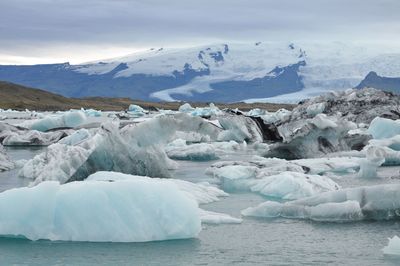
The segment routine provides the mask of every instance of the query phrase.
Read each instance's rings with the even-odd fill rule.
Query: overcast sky
[[[178,47],[228,41],[242,41],[246,42],[263,41],[327,40],[344,41],[369,41],[400,42],[400,0],[196,0],[65,0],[0,0],[0,64],[27,64],[71,61],[75,63],[123,55],[153,47]]]

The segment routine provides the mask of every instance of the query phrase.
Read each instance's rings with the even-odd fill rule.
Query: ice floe
[[[63,128],[73,128],[81,125],[86,122],[87,118],[84,112],[80,111],[70,111],[60,115],[49,115],[42,119],[34,120],[28,120],[18,125],[20,126],[39,131],[44,132],[52,129]]]
[[[268,201],[263,203],[256,207],[251,207],[242,211],[242,214],[246,216],[273,217],[278,217],[302,219],[308,219],[317,221],[340,222],[344,222],[366,220],[383,220],[400,219],[400,184],[388,184],[386,185],[380,185],[341,189],[336,191],[326,192],[315,196],[288,202],[282,203]]]
[[[168,156],[172,159],[181,160],[204,161],[214,160],[218,159],[214,146],[206,143],[202,143],[187,145],[185,140],[182,139],[178,139],[166,145],[165,150]]]
[[[400,256],[400,239],[397,235],[392,238],[389,238],[389,242],[387,246],[383,248],[383,252],[385,255],[389,255]]]

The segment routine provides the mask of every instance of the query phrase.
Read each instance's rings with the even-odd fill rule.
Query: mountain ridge
[[[384,50],[344,43],[335,43],[322,45],[317,43],[269,42],[257,42],[253,43],[225,43],[176,49],[168,48],[151,49],[147,51],[113,59],[102,60],[74,66],[68,63],[24,66],[0,65],[0,79],[32,87],[37,87],[69,97],[86,97],[90,96],[111,97],[127,97],[149,101],[217,101],[226,103],[239,101],[294,102],[329,91],[340,90],[357,87],[370,71],[374,71],[383,76],[400,76],[400,50]]]

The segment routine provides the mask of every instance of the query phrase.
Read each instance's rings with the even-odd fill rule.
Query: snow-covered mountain
[[[400,48],[388,45],[362,45],[351,43],[298,42],[294,43],[272,42],[255,42],[253,43],[229,43],[177,49],[161,48],[153,48],[145,52],[137,53],[123,57],[76,65],[64,64],[35,65],[31,66],[0,66],[0,79],[28,86],[41,88],[70,97],[99,96],[113,96],[137,98],[145,100],[163,100],[168,101],[177,100],[231,102],[238,101],[260,101],[293,102],[331,90],[342,90],[357,87],[372,70],[382,77],[400,77]],[[391,86],[390,90],[400,90],[400,88]]]

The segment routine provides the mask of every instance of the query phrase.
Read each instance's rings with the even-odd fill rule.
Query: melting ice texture
[[[31,240],[45,239],[50,240],[74,241],[113,242],[140,242],[160,240],[189,238],[196,237],[201,230],[201,222],[214,223],[240,223],[241,220],[222,214],[202,210],[198,207],[198,203],[207,203],[218,200],[219,196],[228,196],[222,190],[206,185],[198,185],[180,180],[170,180],[137,176],[133,176],[110,172],[98,172],[84,181],[77,181],[62,185],[57,182],[51,181],[42,182],[34,187],[13,189],[0,193],[0,236],[22,236]]]

